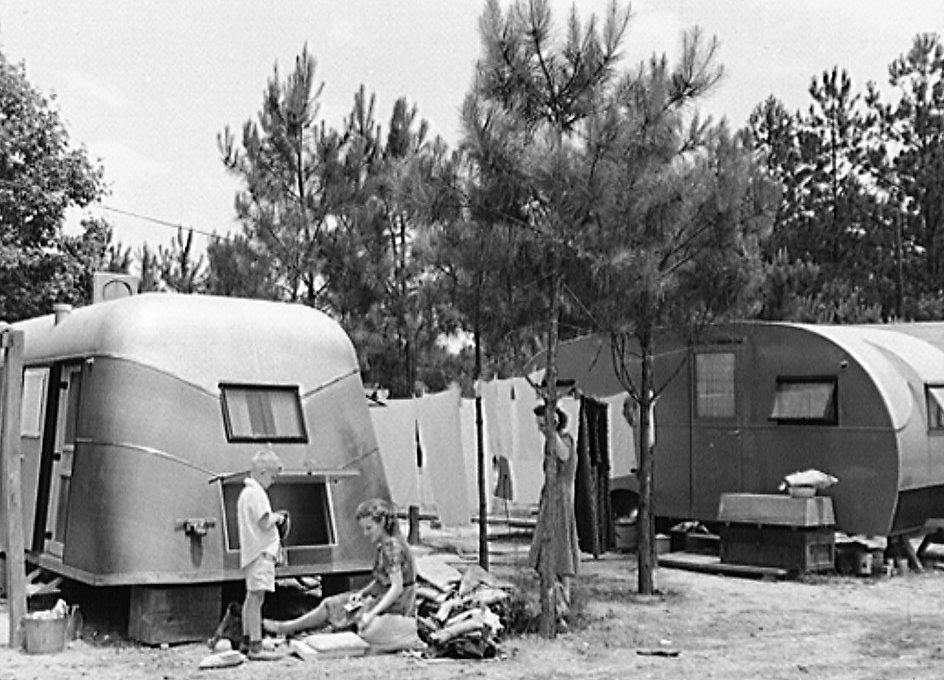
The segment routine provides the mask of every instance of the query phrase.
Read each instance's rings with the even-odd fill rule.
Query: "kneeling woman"
[[[327,597],[313,610],[293,620],[285,621],[263,620],[263,629],[270,633],[288,635],[329,625],[335,630],[345,630],[356,626],[358,633],[365,633],[386,615],[415,617],[415,561],[409,546],[399,530],[397,519],[391,505],[382,499],[371,499],[360,504],[356,511],[356,517],[364,534],[377,548],[371,582],[360,590]]]

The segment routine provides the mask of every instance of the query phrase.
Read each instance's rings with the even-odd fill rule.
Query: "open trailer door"
[[[82,364],[72,364],[63,366],[60,378],[56,427],[52,460],[52,469],[46,517],[44,550],[50,554],[61,559],[63,555],[67,524],[70,498],[82,377]]]

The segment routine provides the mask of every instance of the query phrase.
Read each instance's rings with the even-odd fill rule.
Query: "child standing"
[[[238,526],[240,545],[240,566],[244,574],[246,586],[246,594],[242,610],[243,646],[248,658],[258,660],[272,660],[280,657],[262,647],[262,607],[266,592],[273,592],[275,588],[275,568],[281,547],[278,526],[285,521],[285,514],[272,511],[267,491],[282,469],[282,462],[274,451],[266,449],[257,452],[252,459],[252,468],[237,501]]]

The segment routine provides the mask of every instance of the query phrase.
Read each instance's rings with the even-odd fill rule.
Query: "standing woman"
[[[556,466],[556,480],[562,505],[560,517],[561,525],[558,529],[561,537],[556,554],[550,557],[553,570],[559,585],[559,591],[563,598],[563,606],[559,607],[558,616],[562,616],[571,601],[571,587],[579,562],[579,550],[574,505],[574,492],[577,464],[575,445],[573,437],[565,431],[567,420],[566,414],[560,409],[556,409],[550,456],[545,448],[543,466],[545,480],[550,466]],[[538,570],[546,535],[555,530],[550,524],[549,502],[550,492],[545,481],[540,494],[538,515],[529,554],[529,562],[533,569]],[[533,409],[541,432],[546,435],[546,409],[543,404]]]
[[[263,620],[263,628],[270,633],[288,635],[329,625],[336,631],[356,627],[359,634],[369,637],[376,633],[391,615],[414,618],[416,613],[415,596],[415,561],[410,547],[400,532],[395,512],[389,503],[381,499],[371,499],[361,503],[356,510],[356,517],[365,537],[377,546],[371,581],[363,589],[327,597],[313,610],[295,619],[287,621]]]

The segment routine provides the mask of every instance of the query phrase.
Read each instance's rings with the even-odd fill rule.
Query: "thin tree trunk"
[[[483,413],[480,381],[482,377],[481,355],[480,296],[481,281],[475,292],[474,324],[475,378],[475,411],[477,462],[479,537],[479,566],[487,570],[489,566],[489,553],[487,532],[488,522],[488,497],[484,440]]]
[[[637,538],[638,542],[637,559],[638,593],[651,595],[654,591],[654,572],[656,567],[654,515],[652,505],[652,492],[654,463],[650,432],[653,425],[650,421],[650,407],[652,402],[653,362],[651,336],[644,334],[640,338],[641,364],[639,427],[639,463],[637,472],[640,492],[639,509],[637,519]]]
[[[557,478],[557,453],[554,446],[555,442],[557,398],[557,370],[558,326],[560,279],[555,258],[551,280],[550,320],[548,334],[548,345],[545,378],[547,392],[545,406],[545,443],[544,458],[551,463],[545,465],[545,520],[544,530],[541,536],[540,556],[538,565],[541,609],[540,634],[547,638],[555,638],[557,633],[557,589],[556,558],[562,544],[562,499]]]

